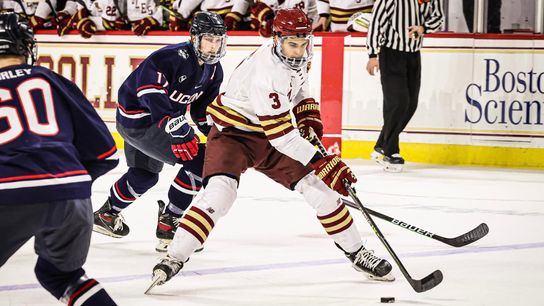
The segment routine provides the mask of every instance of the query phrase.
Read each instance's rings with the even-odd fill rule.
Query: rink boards
[[[544,37],[531,35],[482,35],[441,34],[426,38],[422,55],[422,82],[418,111],[401,137],[403,156],[410,161],[427,163],[544,168],[544,135]],[[322,102],[322,112],[326,127],[326,143],[332,151],[340,151],[346,158],[367,158],[382,125],[382,95],[379,77],[370,77],[365,70],[367,58],[364,46],[366,38],[328,34],[315,38],[314,57],[310,72],[311,94]],[[142,37],[134,37],[127,32],[114,35],[97,35],[88,41],[74,34],[60,38],[55,35],[43,34],[38,35],[40,59],[39,64],[51,68],[76,82],[97,109],[106,122],[113,122],[117,98],[117,89],[129,73],[151,52],[167,44],[185,41],[189,37],[163,33]],[[230,33],[227,56],[222,61],[226,81],[239,62],[266,40],[246,33]]]

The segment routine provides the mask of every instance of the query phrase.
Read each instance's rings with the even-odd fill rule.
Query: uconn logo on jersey
[[[169,97],[172,101],[183,104],[190,104],[199,98],[203,94],[203,90],[195,93],[191,95],[184,94],[181,92],[176,91],[175,89]]]

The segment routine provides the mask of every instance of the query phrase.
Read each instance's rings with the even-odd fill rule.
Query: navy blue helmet
[[[4,13],[0,14],[0,55],[19,55],[24,56],[27,60],[30,59],[33,64],[36,59],[36,43],[33,31],[27,19],[20,15],[10,12],[12,13]]]

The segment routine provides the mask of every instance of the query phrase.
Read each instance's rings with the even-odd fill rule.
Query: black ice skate
[[[128,235],[129,231],[129,227],[123,222],[124,220],[122,216],[118,213],[111,213],[111,206],[109,198],[102,207],[94,213],[94,222],[93,231],[109,236],[116,238],[120,238]]]
[[[180,220],[174,216],[167,213],[165,209],[166,205],[163,201],[159,200],[158,202],[159,208],[158,221],[156,231],[156,237],[160,240],[155,248],[156,252],[166,252],[175,234],[175,232],[179,224]]]
[[[155,248],[156,252],[166,252],[168,249],[168,247],[172,241],[179,224],[180,219],[166,212],[166,205],[161,199],[158,202],[159,207],[157,228],[156,229],[156,236],[159,240]],[[204,249],[201,247],[194,251],[199,252]]]
[[[362,246],[358,251],[351,253],[344,252],[346,256],[352,263],[353,268],[358,271],[366,274],[367,278],[373,280],[390,282],[395,280],[395,278],[391,273],[392,267],[390,263],[386,260],[378,257],[374,255],[372,250],[367,250]],[[341,249],[339,245],[336,245]]]
[[[384,171],[391,172],[401,172],[403,168],[403,166],[405,162],[403,158],[397,153],[398,154],[393,154],[390,156],[384,156],[383,159],[383,166]]]
[[[152,283],[145,292],[146,295],[153,287],[158,286],[163,284],[169,280],[179,272],[183,267],[184,263],[171,257],[167,255],[167,256],[162,259],[153,269]]]

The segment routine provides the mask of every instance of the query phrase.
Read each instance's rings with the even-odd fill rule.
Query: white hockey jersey
[[[196,9],[197,11],[200,5],[200,11],[206,11],[213,12],[223,17],[230,12],[234,4],[235,0],[177,0],[172,4],[173,9],[183,16],[187,20]]]
[[[352,15],[358,12],[372,12],[372,10],[375,0],[318,0],[317,8],[319,15],[330,15],[331,24],[330,25],[331,32],[342,32],[347,31],[347,22]]]
[[[305,99],[309,98],[309,86],[307,68],[304,67],[298,70],[293,70],[288,67],[274,53],[272,40],[260,47],[248,57],[233,71],[226,87],[226,91],[215,100],[207,109],[209,117],[219,129],[231,126],[241,130],[264,133],[272,145],[280,152],[306,165],[315,154],[317,150],[306,140],[302,138],[292,119],[291,109]]]
[[[27,0],[23,1],[7,0],[2,0],[4,1],[0,1],[0,10],[8,11],[12,11],[16,13],[30,16],[34,15],[37,8],[38,4],[41,1],[37,0]]]
[[[258,1],[268,5],[275,12],[280,9],[298,8],[302,10],[306,13],[312,24],[317,23],[318,19],[317,0],[287,0],[283,1],[275,0],[260,0]]]
[[[102,18],[110,21],[114,21],[121,17],[131,22],[143,19],[150,16],[160,23],[163,21],[163,11],[161,6],[154,0],[97,0],[95,5],[97,5],[102,11]]]

